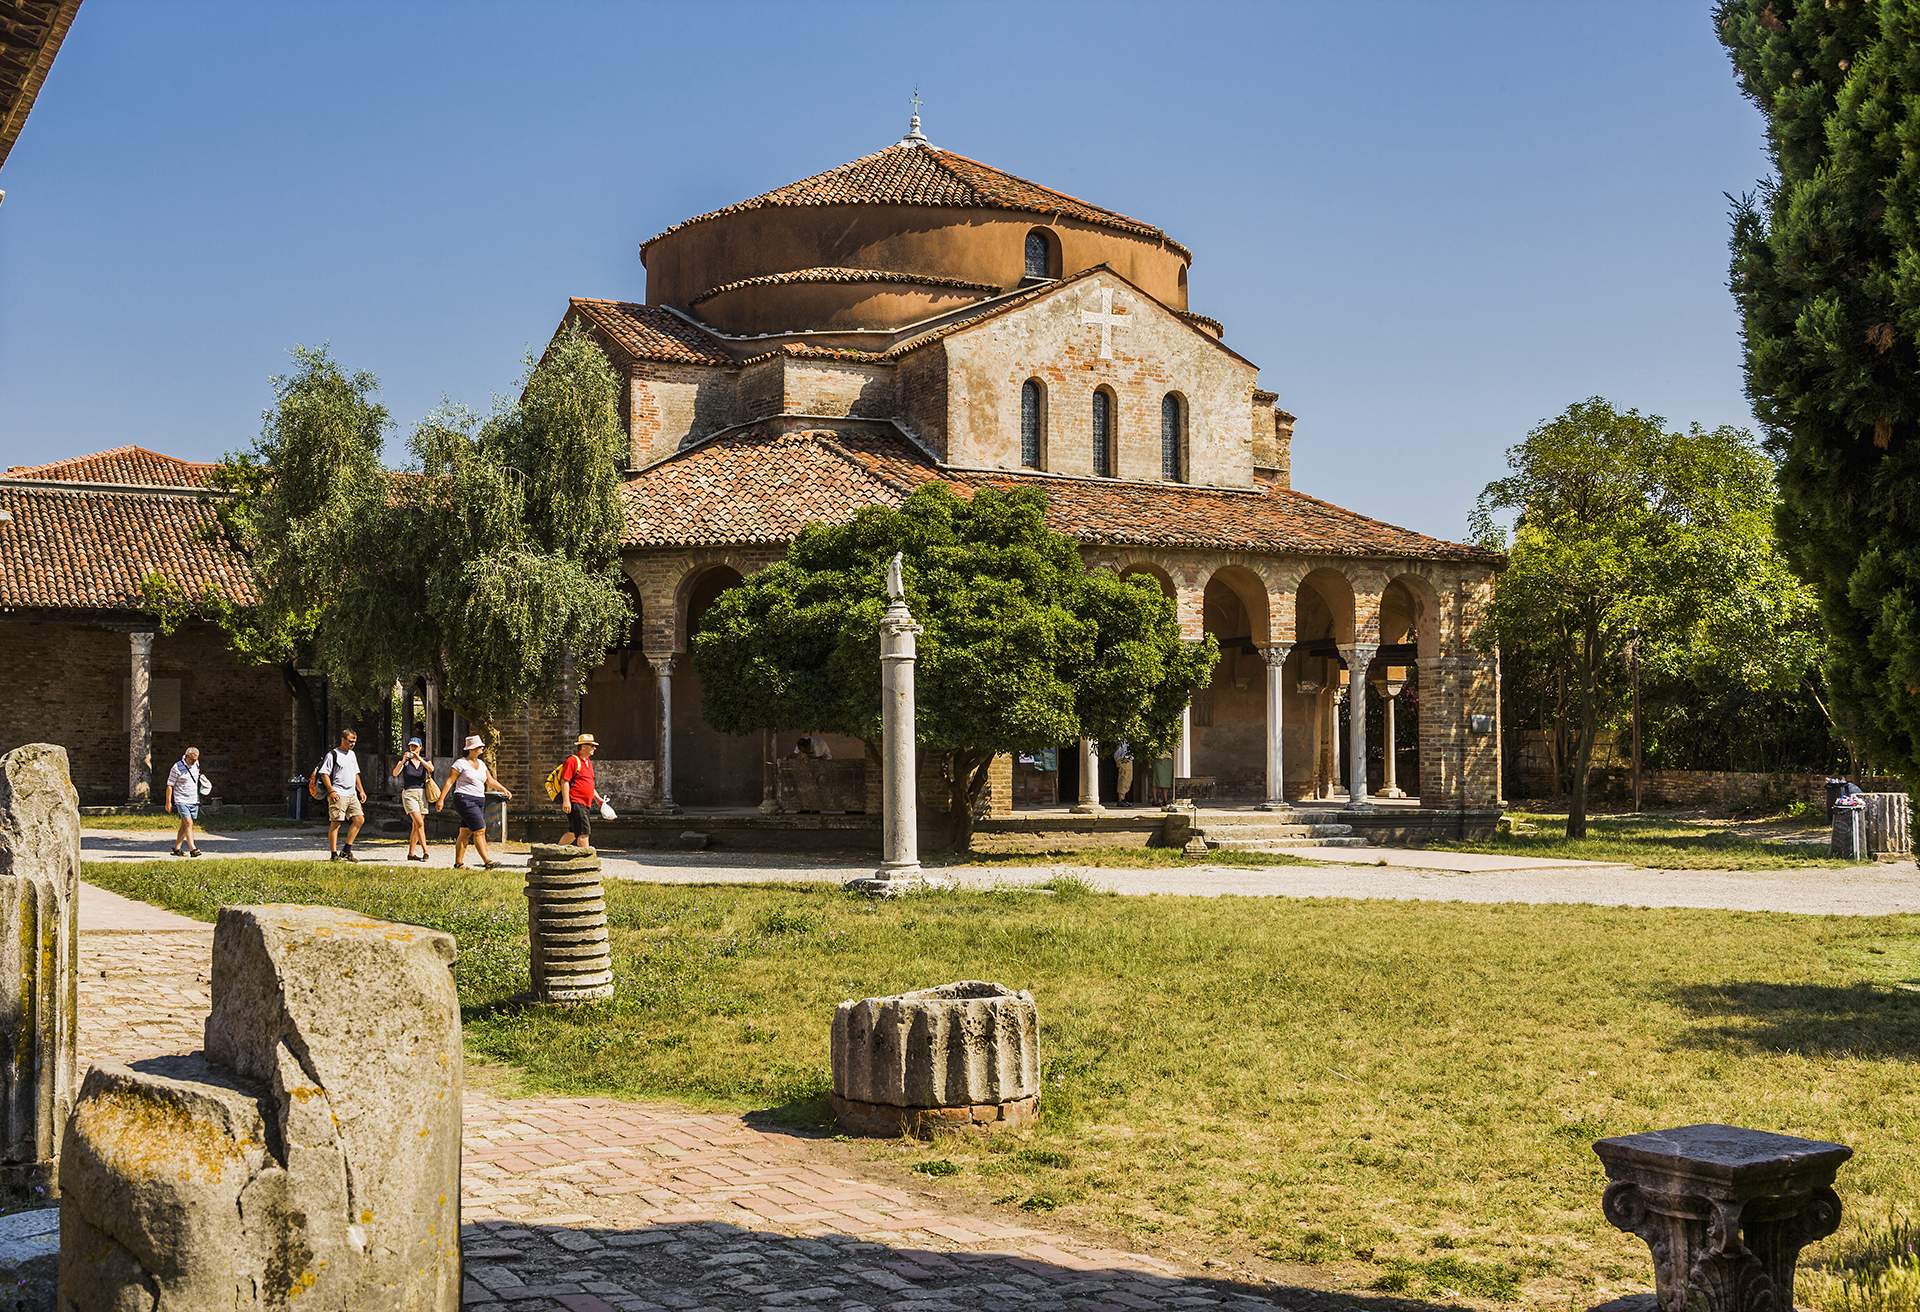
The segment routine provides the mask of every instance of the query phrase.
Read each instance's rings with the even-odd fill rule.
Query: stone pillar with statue
[[[926,874],[918,860],[917,786],[918,782],[914,697],[918,626],[905,601],[902,554],[896,553],[887,570],[888,605],[880,624],[882,740],[883,862],[875,874],[849,881],[847,889],[877,896],[896,896],[925,888],[946,886],[950,881]]]

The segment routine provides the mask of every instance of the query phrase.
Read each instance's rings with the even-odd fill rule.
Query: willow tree
[[[618,381],[604,354],[589,336],[570,326],[530,368],[517,398],[500,404],[486,419],[447,406],[419,426],[410,442],[413,465],[391,481],[389,494],[356,524],[351,561],[327,615],[322,657],[329,674],[362,695],[377,693],[397,677],[422,671],[436,678],[443,702],[476,726],[491,744],[504,717],[527,701],[550,701],[559,692],[569,665],[592,666],[624,635],[632,614],[620,587],[620,474],[625,437],[617,416]]]
[[[1184,706],[1208,678],[1219,656],[1216,641],[1182,642],[1172,603],[1150,579],[1087,569],[1074,542],[1046,528],[1044,496],[1037,491],[980,490],[967,500],[939,482],[916,490],[901,507],[865,508],[843,524],[804,528],[783,558],[722,594],[705,616],[691,648],[708,722],[725,732],[826,730],[863,738],[876,761],[881,709],[878,646],[886,563],[901,552],[908,604],[919,625],[916,720],[919,745],[942,762],[953,841],[964,849],[994,755],[1085,738],[1129,742],[1142,760],[1171,750]]]
[[[1793,569],[1815,589],[1828,636],[1827,671],[1838,716],[1906,772],[1920,771],[1920,149],[1920,10],[1895,0],[1722,0],[1714,18],[1742,88],[1764,114],[1775,175],[1733,209],[1731,287],[1742,317],[1748,394],[1781,460],[1781,535]]]

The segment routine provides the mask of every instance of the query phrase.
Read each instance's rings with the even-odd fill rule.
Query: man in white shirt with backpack
[[[365,789],[361,781],[361,768],[353,749],[357,742],[357,734],[351,729],[342,731],[337,748],[329,751],[313,775],[325,787],[328,810],[328,844],[330,859],[357,862],[352,846],[364,822]],[[344,846],[337,843],[343,822],[349,825]]]

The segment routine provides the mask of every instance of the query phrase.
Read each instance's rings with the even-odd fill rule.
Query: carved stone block
[[[80,849],[78,804],[64,747],[28,743],[0,757],[0,1208],[16,1208],[46,1201],[56,1186],[58,1156],[76,1085],[77,939],[76,914]]]
[[[896,996],[842,1002],[836,1010],[831,1035],[834,1110],[841,1127],[851,1133],[879,1136],[927,1133],[937,1126],[988,1128],[1030,1122],[1036,1114],[1039,1085],[1036,1008],[1032,995],[985,982],[964,981]]]
[[[1835,1232],[1842,1204],[1832,1186],[1838,1167],[1853,1154],[1847,1146],[1716,1124],[1702,1124],[1597,1141],[1594,1146],[1610,1181],[1602,1200],[1610,1223],[1645,1240],[1653,1256],[1657,1299],[1662,1312],[1791,1312],[1795,1265],[1801,1247]]]

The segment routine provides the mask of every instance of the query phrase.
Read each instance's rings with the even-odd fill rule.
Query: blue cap
[[[407,746],[422,746],[422,740],[418,737],[412,737],[407,740]]]

